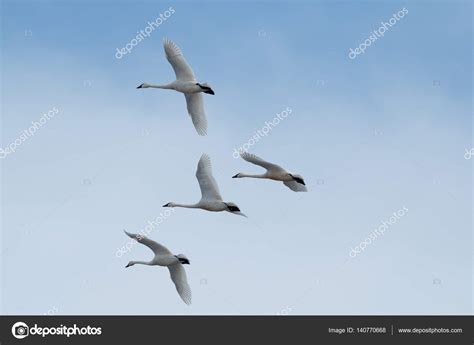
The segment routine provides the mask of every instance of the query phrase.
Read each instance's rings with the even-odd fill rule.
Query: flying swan
[[[166,57],[175,72],[176,80],[168,84],[158,85],[143,83],[136,88],[150,88],[171,89],[183,93],[185,97],[187,105],[187,109],[196,130],[199,135],[203,136],[207,134],[207,123],[202,94],[203,93],[214,95],[215,93],[209,85],[197,82],[195,75],[189,64],[186,61],[179,47],[173,42],[165,38],[163,41]]]
[[[262,167],[268,170],[262,174],[253,174],[239,173],[233,176],[233,178],[241,178],[246,177],[268,179],[279,181],[282,181],[287,187],[296,192],[306,192],[307,190],[303,177],[300,175],[287,172],[286,170],[276,164],[270,163],[254,155],[247,152],[243,152],[245,153],[241,153],[241,157],[245,160],[251,163]]]
[[[210,157],[206,154],[203,154],[199,161],[196,173],[196,177],[199,183],[202,197],[200,201],[195,204],[187,205],[170,202],[162,206],[165,207],[173,207],[196,208],[216,212],[225,211],[246,217],[246,215],[242,213],[236,204],[232,202],[224,202],[222,198],[217,184],[212,174],[212,169]]]
[[[141,235],[129,233],[124,230],[128,236],[151,249],[155,255],[153,259],[149,262],[141,261],[130,261],[126,267],[132,266],[136,264],[165,266],[169,268],[171,278],[175,285],[177,291],[183,301],[188,305],[190,305],[192,296],[190,288],[188,284],[185,270],[183,266],[185,264],[191,264],[184,254],[174,255],[164,246]]]

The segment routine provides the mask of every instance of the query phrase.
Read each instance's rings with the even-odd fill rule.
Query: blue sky
[[[130,2],[2,1],[2,55],[1,148],[5,148],[44,113],[56,107],[60,112],[6,158],[1,160],[2,231],[1,242],[2,314],[42,314],[52,310],[59,314],[472,314],[472,162],[462,156],[472,145],[472,6],[468,1],[302,2]],[[224,199],[236,202],[250,218],[178,208],[149,237],[190,258],[192,264],[186,267],[194,298],[191,308],[180,301],[165,269],[141,266],[124,269],[129,260],[148,260],[153,253],[139,245],[118,259],[115,254],[128,240],[121,230],[137,231],[165,210],[161,206],[169,201],[193,203],[201,196],[194,174],[201,153],[208,152]],[[141,82],[166,83],[175,77],[164,55],[161,40],[166,36],[178,44],[200,80],[210,82],[217,95],[204,97],[209,125],[207,137],[198,137],[185,110],[184,96],[165,90],[135,90]],[[232,152],[288,106],[292,113],[249,151],[305,176],[310,192],[295,194],[277,182],[230,178],[237,172],[260,172],[259,168],[232,157]],[[171,6],[176,12],[119,61],[114,52]],[[405,6],[409,13],[355,59],[348,59],[348,53]],[[410,210],[354,259],[348,252],[403,206]]]

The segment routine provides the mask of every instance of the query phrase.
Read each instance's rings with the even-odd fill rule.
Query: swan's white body
[[[126,267],[132,266],[136,264],[163,266],[167,266],[170,272],[170,276],[175,285],[177,291],[184,302],[189,305],[191,302],[192,297],[191,290],[188,284],[185,270],[182,263],[189,264],[189,260],[182,254],[174,255],[164,246],[144,236],[136,234],[132,234],[125,231],[128,236],[136,240],[140,243],[150,248],[155,254],[154,258],[150,262],[142,261],[130,261]]]
[[[201,84],[197,82],[194,72],[186,61],[180,49],[176,44],[169,40],[165,39],[163,42],[166,56],[168,60],[175,72],[176,80],[168,84],[162,84],[162,85],[143,83],[136,88],[155,88],[175,90],[184,94],[186,100],[188,112],[199,135],[207,135],[207,122],[202,95],[203,92],[214,95],[214,92],[209,85],[205,84],[206,83]]]
[[[199,183],[201,191],[201,200],[194,204],[182,204],[171,202],[167,203],[162,207],[172,207],[195,208],[216,212],[226,211],[238,215],[245,216],[235,203],[223,201],[217,183],[212,174],[211,160],[207,154],[203,154],[199,161],[196,173],[196,177]]]
[[[277,181],[282,181],[287,187],[296,192],[306,192],[307,190],[303,177],[301,175],[290,173],[281,167],[275,164],[266,161],[254,155],[247,152],[240,154],[243,159],[251,163],[262,167],[268,170],[262,174],[255,174],[239,173],[232,177],[235,178],[244,178],[242,177],[256,178],[269,179]]]

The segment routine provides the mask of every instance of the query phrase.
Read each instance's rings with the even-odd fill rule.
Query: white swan
[[[268,179],[279,181],[282,181],[287,187],[296,192],[306,192],[307,190],[303,177],[301,175],[290,173],[281,167],[275,164],[270,163],[254,155],[247,152],[245,152],[240,155],[244,160],[267,169],[266,173],[260,174],[253,174],[239,173],[232,177],[235,178],[241,178],[246,177]]]
[[[207,121],[203,103],[202,92],[213,95],[215,94],[211,87],[204,83],[198,83],[195,76],[194,72],[186,61],[179,47],[170,40],[164,39],[163,42],[165,52],[167,59],[173,68],[176,76],[176,80],[168,84],[158,85],[143,83],[136,88],[150,88],[171,89],[179,92],[184,93],[187,105],[188,112],[199,135],[203,136],[207,134]]]
[[[192,296],[190,288],[188,284],[185,270],[183,266],[185,264],[191,264],[184,254],[173,255],[167,248],[160,244],[141,235],[129,233],[124,230],[129,237],[148,247],[154,252],[155,256],[150,262],[140,261],[130,261],[126,267],[132,266],[136,264],[167,266],[170,272],[170,276],[175,285],[177,291],[184,302],[188,305],[190,305]]]
[[[210,157],[206,154],[203,154],[199,161],[196,173],[196,177],[199,183],[202,197],[198,203],[189,205],[170,202],[162,206],[165,207],[199,208],[204,210],[216,212],[225,211],[246,217],[246,215],[242,213],[237,205],[232,202],[224,202],[220,194],[218,186],[212,174],[212,170]]]

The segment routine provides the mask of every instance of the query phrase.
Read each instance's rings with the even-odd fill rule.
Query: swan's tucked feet
[[[195,85],[197,85],[202,89],[204,93],[208,94],[215,95],[215,94],[211,87],[206,84],[195,83],[197,84]]]
[[[225,203],[227,204],[226,205],[228,209],[228,211],[233,212],[240,212],[241,210],[234,204]]]
[[[293,175],[294,174],[289,174],[293,179],[295,181],[303,185],[305,185],[305,183],[302,177]]]
[[[189,259],[183,256],[178,255],[176,256],[175,256],[179,261],[182,264],[188,264],[189,266],[190,262]]]

